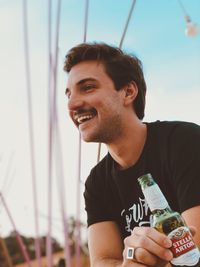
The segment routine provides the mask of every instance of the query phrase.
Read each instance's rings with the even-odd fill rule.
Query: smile
[[[81,124],[92,119],[92,118],[96,116],[97,112],[95,110],[91,110],[93,111],[89,113],[76,114],[74,117],[74,119],[76,122],[77,123],[80,125]]]
[[[93,115],[83,115],[81,116],[76,119],[79,124],[80,124],[88,120],[89,120],[95,116]]]

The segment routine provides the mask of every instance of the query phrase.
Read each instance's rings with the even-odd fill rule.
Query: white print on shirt
[[[124,209],[121,212],[121,216],[124,217],[125,221],[125,229],[127,232],[131,232],[134,225],[135,226],[151,226],[152,216],[151,214],[148,218],[149,211],[150,211],[147,203],[145,199],[139,198],[139,202],[138,203],[134,203],[128,210]]]

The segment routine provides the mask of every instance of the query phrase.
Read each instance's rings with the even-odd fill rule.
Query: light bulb
[[[192,22],[189,16],[186,16],[185,18],[186,22],[186,26],[185,33],[188,37],[192,37],[196,36],[199,32],[199,28],[197,24],[192,23]]]

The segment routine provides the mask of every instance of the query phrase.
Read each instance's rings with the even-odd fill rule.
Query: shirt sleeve
[[[96,167],[91,170],[90,174],[87,179],[85,185],[84,197],[85,201],[85,209],[87,213],[87,225],[89,226],[95,223],[104,221],[108,221],[113,220],[112,216],[108,209],[108,202],[107,204],[108,199],[107,197],[105,177],[102,172],[102,176],[98,171],[97,172]]]

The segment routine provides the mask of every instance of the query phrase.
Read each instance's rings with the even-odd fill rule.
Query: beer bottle
[[[200,267],[200,253],[198,248],[195,244],[192,237],[191,233],[184,220],[182,216],[177,212],[172,210],[169,205],[165,197],[161,191],[158,185],[154,180],[151,174],[146,174],[138,178],[138,181],[140,185],[148,205],[153,215],[152,226],[160,232],[165,234],[171,239],[172,243],[172,247],[170,248],[173,254],[173,258],[171,262],[175,266],[191,266]]]

